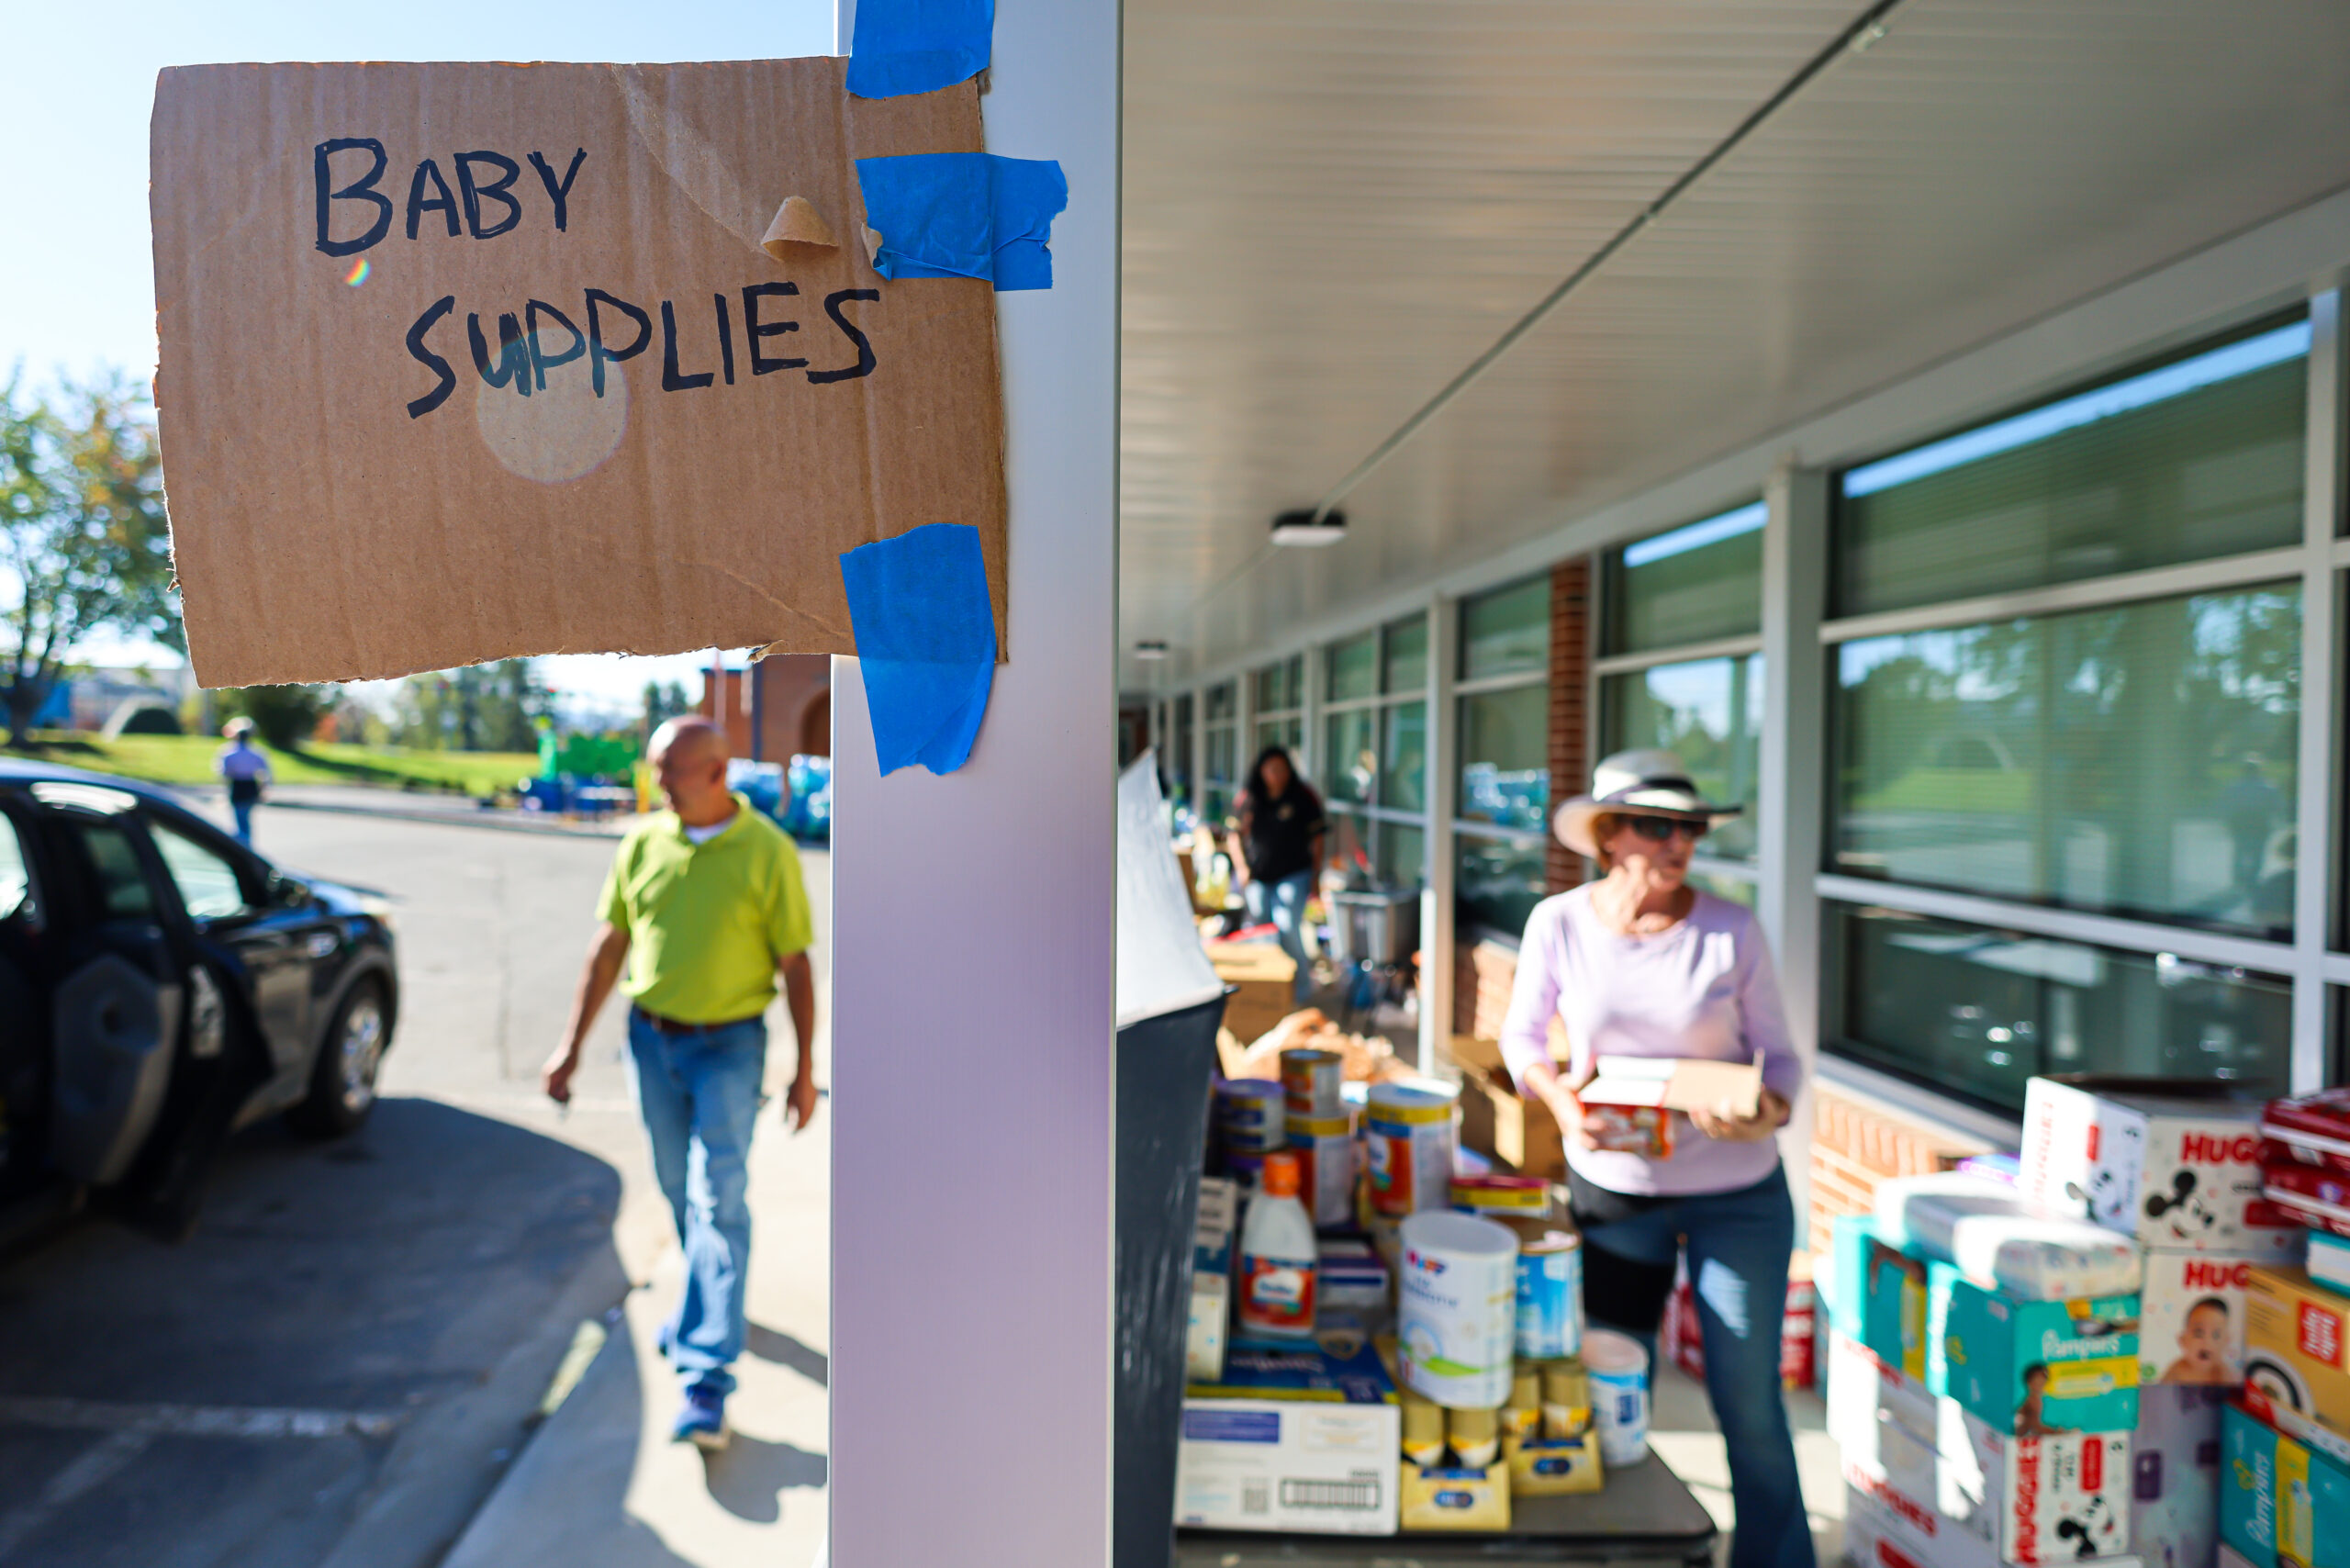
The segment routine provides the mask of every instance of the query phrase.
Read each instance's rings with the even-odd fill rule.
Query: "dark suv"
[[[235,1129],[280,1111],[303,1132],[322,1137],[350,1132],[367,1115],[399,1003],[392,936],[378,900],[354,890],[287,875],[157,790],[100,776],[0,759],[0,1237],[27,1218],[94,1192],[162,1233],[181,1235],[194,1220],[207,1167]]]

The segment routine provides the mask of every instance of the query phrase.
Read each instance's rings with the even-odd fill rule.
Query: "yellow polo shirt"
[[[621,990],[646,1011],[689,1025],[727,1023],[761,1014],[776,996],[778,961],[811,945],[811,920],[795,846],[779,828],[736,793],[736,814],[717,835],[697,846],[673,812],[658,812],[631,829],[620,846],[599,902],[600,918],[630,935],[631,946]]]

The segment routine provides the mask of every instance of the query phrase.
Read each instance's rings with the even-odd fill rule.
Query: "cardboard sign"
[[[978,528],[1003,647],[1005,507],[994,300],[983,280],[882,281],[868,263],[855,159],[982,148],[977,85],[876,101],[845,95],[840,59],[668,66],[447,64],[218,65],[162,72],[152,124],[151,196],[162,364],[156,389],[173,538],[193,665],[206,686],[385,677],[518,655],[604,651],[664,654],[716,646],[854,653],[838,555],[936,521]],[[795,196],[821,220],[762,248]]]

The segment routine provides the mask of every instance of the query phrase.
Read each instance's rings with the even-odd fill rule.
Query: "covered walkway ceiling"
[[[1856,21],[1867,0],[1126,0],[1122,636],[1172,644],[1161,682],[1281,639],[1285,630],[1406,589],[2350,183],[2350,5],[2285,0],[1906,0],[1865,52],[1845,51],[1345,502],[1354,533],[1335,549],[1270,552],[1271,515],[1314,503],[1524,313]],[[1149,689],[1157,672],[1127,658],[1125,689]]]

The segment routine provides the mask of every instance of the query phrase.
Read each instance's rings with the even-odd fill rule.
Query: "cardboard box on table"
[[[2262,1195],[2257,1107],[2211,1096],[2210,1084],[2082,1076],[2032,1079],[2028,1083],[2019,1189],[2054,1212],[2082,1217],[2130,1235],[2153,1250],[2199,1250],[2288,1260],[2299,1256],[2300,1230]]]
[[[1558,1181],[1565,1175],[1564,1144],[1561,1127],[1546,1105],[1521,1097],[1505,1065],[1498,1043],[1462,1036],[1452,1036],[1448,1053],[1460,1071],[1461,1145],[1520,1174]]]
[[[1205,950],[1219,979],[1235,990],[1227,998],[1222,1024],[1245,1049],[1298,1008],[1293,989],[1295,964],[1286,953],[1271,942],[1210,943]]]
[[[1332,1534],[1390,1535],[1398,1528],[1400,1414],[1393,1385],[1376,1354],[1366,1348],[1343,1361],[1304,1342],[1281,1351],[1235,1346],[1219,1383],[1186,1389],[1179,1450],[1176,1523],[1213,1528]]]
[[[2132,1547],[2132,1439],[2123,1433],[2075,1433],[2020,1438],[1997,1429],[1948,1398],[1939,1398],[1839,1335],[1830,1350],[1829,1429],[1847,1463],[1898,1495],[1930,1506],[1942,1518],[1990,1544],[2003,1560],[2026,1563],[2117,1554]]]

